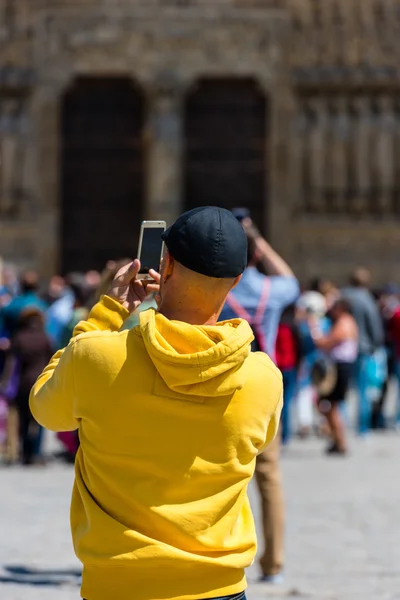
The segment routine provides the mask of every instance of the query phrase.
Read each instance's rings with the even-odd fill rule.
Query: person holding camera
[[[253,335],[249,324],[239,319],[217,323],[229,291],[238,283],[246,266],[247,242],[243,228],[229,211],[215,207],[203,207],[184,214],[162,235],[167,248],[160,274],[151,269],[152,280],[137,278],[141,265],[138,259],[119,270],[107,293],[76,328],[69,346],[55,355],[32,389],[30,404],[35,418],[47,428],[58,431],[79,429],[80,445],[76,461],[76,476],[70,516],[75,549],[84,566],[82,596],[88,600],[153,600],[159,598],[179,600],[225,598],[244,600],[246,587],[245,568],[251,565],[256,555],[256,533],[246,490],[255,470],[256,457],[276,436],[282,404],[282,376],[264,353],[249,353]],[[139,326],[120,332],[122,324],[152,291],[158,294],[159,309],[141,312]]]
[[[247,267],[242,278],[228,296],[227,301],[221,315],[222,320],[240,317],[248,321],[252,327],[255,338],[252,347],[253,351],[263,351],[275,361],[275,350],[279,323],[284,309],[296,301],[300,292],[298,282],[288,263],[268,244],[247,214],[240,222],[248,240]],[[265,550],[260,562],[262,573],[261,581],[277,585],[283,581],[284,545],[284,501],[279,461],[280,451],[280,441],[277,437],[272,444],[257,458],[256,471],[256,479],[261,496]],[[285,391],[290,391],[289,384]]]

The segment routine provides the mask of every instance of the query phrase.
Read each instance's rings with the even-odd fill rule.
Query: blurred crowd
[[[283,302],[276,342],[274,360],[282,371],[285,385],[285,398],[281,429],[283,444],[288,444],[294,434],[304,438],[313,434],[323,435],[327,428],[333,442],[327,451],[346,453],[344,423],[348,422],[344,400],[351,387],[357,393],[358,413],[356,427],[360,435],[366,435],[371,429],[395,427],[400,423],[400,410],[388,417],[386,409],[390,379],[400,380],[400,289],[395,285],[388,285],[378,290],[373,289],[369,271],[358,268],[351,276],[348,287],[340,289],[324,277],[316,278],[304,287],[296,301],[288,306]],[[0,454],[6,463],[43,464],[42,446],[43,432],[32,417],[29,408],[29,392],[37,377],[46,366],[52,354],[69,343],[76,324],[87,316],[90,309],[101,295],[105,293],[117,270],[129,261],[108,262],[103,272],[71,273],[64,277],[55,274],[45,286],[33,269],[19,274],[11,265],[3,265],[0,274]],[[64,449],[63,458],[73,461],[78,445],[77,433],[58,433]],[[132,327],[138,323],[138,315],[133,314],[124,327]],[[155,306],[155,300],[149,297],[141,309]]]
[[[37,271],[31,270],[20,273],[11,265],[4,265],[0,271],[0,455],[5,463],[12,464],[20,461],[25,465],[44,464],[42,449],[43,429],[34,421],[29,408],[29,394],[32,386],[55,352],[67,345],[72,336],[75,325],[87,317],[90,309],[108,288],[117,271],[130,261],[109,261],[102,272],[70,273],[65,278],[55,274],[46,285],[42,282]],[[73,462],[78,445],[78,438],[75,431],[57,434],[65,450],[61,454],[68,461]],[[124,326],[131,327],[138,323],[137,316],[133,315]],[[144,304],[143,309],[156,305],[150,297]]]
[[[285,401],[282,419],[282,443],[288,443],[293,433],[293,422],[299,436],[306,437],[312,433],[324,434],[327,424],[334,442],[328,448],[328,453],[346,453],[345,425],[350,423],[345,401],[352,389],[357,400],[356,421],[353,425],[360,436],[367,436],[370,430],[396,428],[400,422],[400,403],[398,399],[396,414],[388,414],[387,404],[391,379],[397,383],[397,395],[400,387],[400,290],[394,283],[378,289],[373,289],[370,272],[364,268],[358,268],[351,274],[347,286],[340,289],[331,281],[326,278],[315,278],[302,293],[296,303],[285,309],[279,327],[277,341],[277,364],[281,368],[285,383]]]

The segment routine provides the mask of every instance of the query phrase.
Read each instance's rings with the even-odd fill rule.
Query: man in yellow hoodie
[[[241,226],[229,211],[212,206],[185,212],[163,236],[167,247],[160,275],[151,271],[152,283],[135,279],[141,264],[136,260],[118,273],[108,294],[93,308],[87,320],[79,324],[68,347],[55,355],[32,389],[30,401],[32,412],[41,425],[57,432],[78,429],[81,443],[76,460],[76,475],[71,508],[71,526],[76,553],[84,565],[82,596],[88,600],[191,600],[227,597],[243,600],[246,586],[245,569],[255,560],[256,534],[247,494],[248,485],[254,473],[256,457],[276,435],[282,403],[282,383],[280,373],[264,353],[249,353],[253,335],[248,323],[239,319],[216,323],[230,289],[238,282],[246,264],[247,240]],[[120,332],[123,323],[149,292],[158,290],[160,284],[158,313],[153,308],[140,314],[140,326]]]

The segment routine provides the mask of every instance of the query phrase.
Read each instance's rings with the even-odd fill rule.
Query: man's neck
[[[212,313],[194,309],[172,306],[162,303],[159,309],[159,313],[170,320],[179,321],[193,325],[216,325],[218,321],[219,312],[214,312]]]

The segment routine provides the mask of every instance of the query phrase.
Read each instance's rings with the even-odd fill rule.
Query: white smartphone
[[[161,260],[164,248],[164,244],[161,237],[166,228],[166,221],[143,221],[141,226],[138,251],[138,255],[137,256],[141,263],[141,268],[137,277],[139,279],[152,279],[149,275],[149,270],[153,269],[159,273]]]

